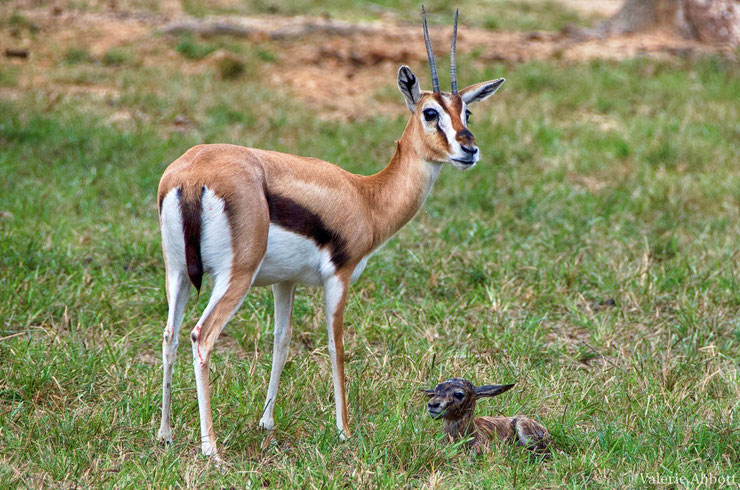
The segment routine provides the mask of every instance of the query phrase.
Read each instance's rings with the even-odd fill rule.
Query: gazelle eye
[[[427,122],[430,122],[438,118],[438,112],[434,109],[425,109],[423,112],[424,117]]]
[[[472,117],[472,113],[471,111],[466,109],[465,114],[466,119],[466,123],[469,123],[470,121],[471,115]]]
[[[464,394],[460,392],[456,392],[455,394],[454,392],[454,397],[459,400],[461,400],[465,398]]]

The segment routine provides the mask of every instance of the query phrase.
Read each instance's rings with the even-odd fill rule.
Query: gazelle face
[[[422,4],[423,33],[432,77],[433,92],[422,93],[417,79],[408,66],[401,66],[398,75],[398,87],[404,96],[408,108],[414,115],[411,123],[419,125],[420,131],[415,131],[417,149],[424,160],[443,163],[449,163],[462,170],[473,167],[480,159],[480,154],[473,135],[468,128],[470,113],[468,106],[477,101],[483,100],[494,94],[503,82],[503,78],[470,86],[458,92],[456,58],[456,45],[458,21],[458,14],[456,10],[450,53],[450,71],[451,93],[444,93],[440,89],[435,59],[429,35],[425,10]]]
[[[437,385],[434,390],[429,390],[427,393],[431,398],[427,405],[429,415],[434,419],[458,419],[463,411],[475,408],[475,396],[473,384],[464,379],[458,378],[453,378]]]
[[[443,93],[425,93],[422,97],[415,115],[423,129],[423,136],[425,153],[428,160],[433,161],[450,163],[459,169],[466,169],[471,168],[480,160],[480,153],[473,135],[468,128],[469,110],[459,94],[454,95]]]
[[[455,94],[442,92],[421,92],[417,78],[407,66],[401,66],[398,75],[398,86],[406,101],[407,106],[413,114],[411,123],[416,126],[417,149],[424,160],[442,163],[449,163],[462,170],[472,168],[480,159],[480,153],[473,134],[468,128],[471,112],[468,107],[475,102],[483,100],[493,95],[505,80],[503,78],[474,85],[466,88]]]
[[[477,400],[483,397],[493,397],[505,392],[512,388],[515,384],[499,385],[487,385],[476,387],[468,380],[461,378],[452,378],[439,384],[432,390],[421,389],[430,399],[427,405],[428,414],[434,419],[459,419],[466,412],[474,410]]]

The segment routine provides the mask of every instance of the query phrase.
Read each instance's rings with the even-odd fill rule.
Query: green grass
[[[13,66],[8,65],[0,67],[0,87],[12,87],[16,85],[18,81],[20,70],[18,66]]]
[[[90,53],[84,49],[80,48],[73,47],[67,49],[64,54],[64,61],[69,64],[78,64],[88,62],[93,59]]]
[[[591,19],[565,7],[554,0],[461,0],[429,3],[425,4],[431,24],[451,25],[452,19],[450,13],[459,8],[466,25],[493,29],[516,30],[558,30],[568,23],[583,23]],[[220,7],[204,0],[188,0],[182,3],[184,8],[189,15],[202,16],[213,14],[214,10],[224,14],[252,15],[257,14],[292,15],[328,15],[333,17],[357,20],[374,20],[390,15],[398,19],[415,24],[419,22],[420,6],[418,1],[404,0],[400,1],[382,0],[372,2],[337,0],[319,2],[315,0],[253,0],[237,2],[223,2]]]
[[[303,15],[322,16],[357,21],[368,21],[391,18],[417,25],[420,17],[420,3],[415,0],[375,0],[371,2],[359,0],[222,0],[215,1],[201,0],[184,0],[181,4],[185,14],[198,17],[233,15],[253,16],[258,15],[280,15],[284,16]],[[566,6],[556,0],[443,0],[425,3],[430,24],[451,25],[455,8],[459,9],[463,25],[506,30],[558,30],[570,23],[589,24],[602,18],[597,14],[584,14]],[[166,9],[163,1],[119,0],[116,5],[119,11],[144,11],[161,12]],[[109,2],[102,0],[87,0],[73,3],[71,9],[105,12],[110,10]],[[22,15],[18,23],[22,26],[29,24]]]
[[[105,52],[101,60],[103,65],[110,66],[115,66],[122,65],[130,60],[131,56],[126,51],[119,49],[112,49]]]
[[[195,60],[199,60],[205,57],[214,51],[216,48],[208,44],[198,43],[189,37],[185,37],[179,41],[175,49],[183,56],[188,59]]]
[[[696,474],[740,478],[740,342],[738,258],[740,183],[740,67],[719,59],[606,62],[567,66],[545,63],[475,69],[471,58],[460,57],[460,74],[468,82],[505,75],[507,83],[491,100],[473,108],[473,129],[484,157],[475,169],[462,173],[446,167],[422,212],[372,259],[362,279],[353,286],[346,314],[348,395],[353,438],[342,444],[335,434],[330,370],[320,292],[299,288],[294,317],[294,336],[276,410],[276,442],[261,450],[264,435],[257,428],[268,383],[271,355],[271,295],[268,289],[255,289],[220,338],[212,363],[214,421],[228,471],[217,470],[198,454],[198,413],[188,340],[189,330],[208,298],[190,301],[174,375],[173,418],[176,440],[170,449],[156,443],[161,387],[161,335],[167,313],[155,199],[158,180],[167,164],[197,142],[229,142],[316,156],[365,175],[380,169],[387,161],[407,119],[379,116],[350,124],[323,121],[287,93],[269,90],[260,80],[260,68],[274,62],[247,47],[249,67],[238,81],[222,80],[215,69],[187,75],[163,66],[129,63],[128,51],[118,51],[127,70],[60,64],[52,74],[56,80],[93,79],[117,90],[113,99],[62,97],[33,92],[0,105],[0,484],[23,486],[236,486],[523,487],[636,486],[652,475],[692,478]],[[529,414],[544,422],[563,451],[544,464],[530,459],[517,447],[503,447],[477,458],[441,443],[440,426],[424,414],[425,397],[415,391],[452,376],[466,376],[478,384],[518,382],[514,390],[479,405],[479,414]],[[194,123],[184,133],[173,130],[171,121],[180,113]],[[137,115],[130,122],[109,122],[117,110]],[[4,84],[11,85],[22,75],[15,69]]]

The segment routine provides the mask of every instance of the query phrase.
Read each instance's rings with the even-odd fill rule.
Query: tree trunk
[[[654,30],[658,28],[671,30],[686,38],[711,43],[730,43],[736,45],[740,44],[740,6],[737,0],[626,0],[621,9],[612,17],[604,21],[594,28],[581,30],[581,34],[590,37],[604,37],[621,34]]]

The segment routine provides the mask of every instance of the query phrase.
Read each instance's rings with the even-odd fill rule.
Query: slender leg
[[[344,440],[350,436],[347,413],[345,387],[343,329],[343,315],[349,282],[337,276],[333,276],[324,282],[325,296],[325,309],[326,313],[329,343],[329,353],[332,367],[335,403],[336,407],[336,422],[340,438]]]
[[[254,271],[247,273],[242,272],[239,277],[230,278],[228,273],[215,275],[214,286],[214,291],[204,312],[191,334],[194,367],[198,399],[201,430],[201,443],[203,455],[209,456],[218,461],[215,432],[213,426],[210,398],[209,375],[209,363],[213,347],[222,330],[238,308],[249,290]]]
[[[168,283],[167,288],[169,294],[168,303],[169,309],[167,323],[164,331],[163,348],[163,387],[161,423],[157,438],[167,444],[172,444],[171,413],[171,395],[172,373],[179,342],[178,337],[190,291],[190,286],[187,275],[182,270],[168,274],[167,279]]]
[[[273,290],[275,309],[275,320],[273,352],[271,373],[268,392],[259,426],[266,430],[272,430],[274,426],[274,410],[281,374],[285,364],[289,350],[292,331],[291,321],[296,283],[285,282],[273,285]]]

